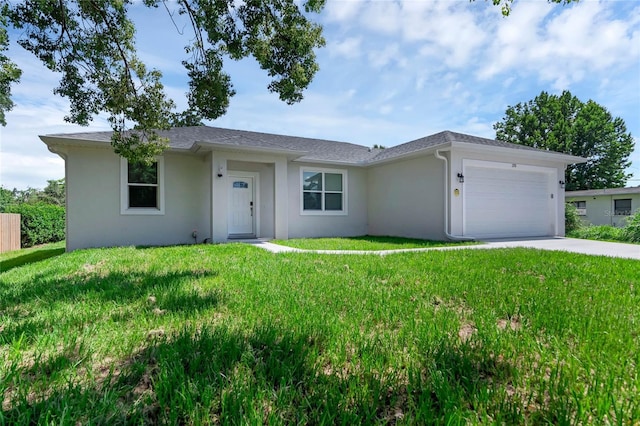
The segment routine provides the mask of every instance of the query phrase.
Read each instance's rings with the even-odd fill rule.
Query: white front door
[[[254,178],[250,176],[237,176],[229,175],[229,186],[228,223],[228,235],[255,236],[255,219],[254,190]]]

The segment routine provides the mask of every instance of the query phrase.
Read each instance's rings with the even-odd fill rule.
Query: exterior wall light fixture
[[[464,183],[464,175],[461,173],[457,173],[457,177],[459,182],[462,183]]]

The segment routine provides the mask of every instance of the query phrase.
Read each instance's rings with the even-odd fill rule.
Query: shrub
[[[571,232],[570,236],[575,238],[610,241],[625,241],[624,234],[624,228],[619,228],[608,225],[591,225],[589,226],[585,226]]]
[[[623,234],[625,241],[631,242],[640,243],[640,209],[627,219],[626,227],[623,230]]]
[[[7,206],[6,213],[17,213],[21,215],[21,239],[22,247],[25,248],[40,244],[60,241],[65,238],[65,208],[57,205],[40,203],[38,204],[18,204]]]
[[[573,204],[569,203],[565,203],[565,232],[568,233],[576,230],[582,227],[582,222],[580,216],[579,216],[576,208]]]

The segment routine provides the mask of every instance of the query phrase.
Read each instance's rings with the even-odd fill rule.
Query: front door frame
[[[230,203],[233,180],[239,178],[253,178],[252,197],[254,206],[252,227],[254,232],[250,234],[230,234],[228,224],[227,227],[227,234],[228,238],[257,238],[261,235],[260,232],[260,193],[259,189],[260,181],[260,174],[257,172],[253,172],[230,170],[228,172],[227,190],[228,192],[228,198],[227,203]],[[227,223],[229,223],[229,213],[227,210]]]

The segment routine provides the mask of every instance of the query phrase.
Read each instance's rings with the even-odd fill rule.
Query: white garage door
[[[483,238],[497,238],[553,235],[555,233],[553,209],[554,201],[551,197],[550,184],[553,174],[548,171],[553,169],[524,170],[516,168],[491,167],[489,162],[485,167],[474,162],[474,166],[465,167],[464,200],[464,235]]]

